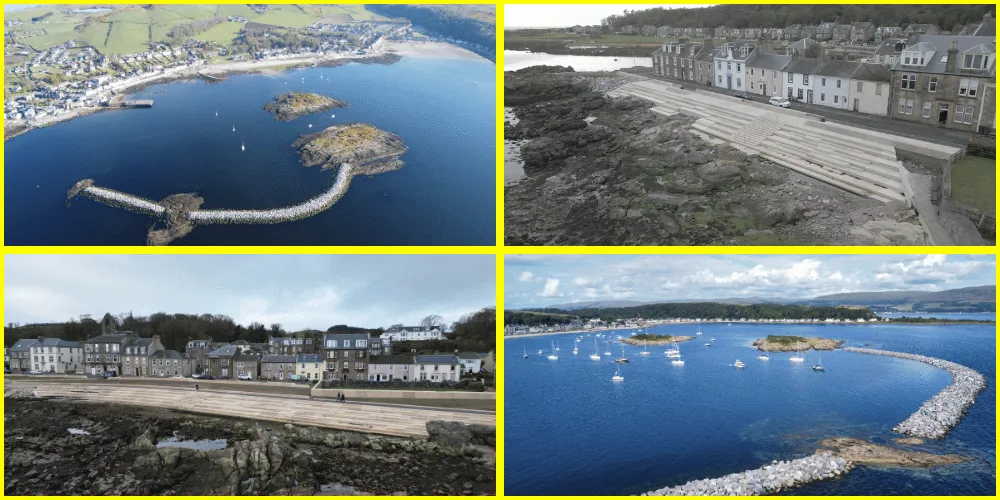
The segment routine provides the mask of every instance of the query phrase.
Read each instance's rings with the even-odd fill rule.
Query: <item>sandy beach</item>
[[[394,42],[389,41],[383,49],[388,52],[393,52],[402,56],[418,58],[436,58],[459,59],[478,59],[483,58],[479,54],[458,46],[442,42],[420,42],[418,41]]]

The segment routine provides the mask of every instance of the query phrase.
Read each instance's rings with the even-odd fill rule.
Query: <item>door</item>
[[[940,105],[939,110],[939,124],[944,124],[947,122],[949,107],[948,105]]]
[[[859,99],[855,98],[853,101],[853,111],[859,111]]]
[[[812,90],[808,90],[807,93],[807,103],[813,103],[813,92]]]
[[[760,85],[761,95],[764,96],[766,95],[766,85],[765,83],[761,83]]]
[[[97,370],[96,367],[91,367],[91,373],[92,375],[96,375],[97,374]]]
[[[731,75],[727,75],[727,89],[732,89],[732,77]]]

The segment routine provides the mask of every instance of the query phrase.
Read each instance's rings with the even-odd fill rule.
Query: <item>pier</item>
[[[163,217],[166,213],[166,209],[161,205],[151,200],[143,198],[111,189],[90,185],[82,188],[79,192],[90,198],[101,202],[111,206],[158,217]]]
[[[643,496],[752,496],[776,493],[816,481],[835,478],[847,473],[853,468],[854,464],[829,452],[820,452],[803,458],[787,461],[775,461],[761,468],[727,475],[719,478],[696,480],[677,486],[664,488],[644,493]]]
[[[224,79],[221,78],[206,74],[200,71],[197,72],[197,73],[199,77],[200,77],[210,82],[220,82]]]
[[[972,369],[956,363],[926,356],[890,351],[862,348],[844,348],[845,351],[902,358],[922,362],[949,372],[952,376],[952,383],[923,404],[915,413],[892,429],[897,433],[918,437],[940,439],[958,424],[968,409],[975,402],[975,398],[985,387],[986,381],[982,374]]]
[[[244,210],[212,209],[200,210],[188,212],[187,217],[190,221],[199,224],[271,224],[290,221],[305,218],[327,209],[338,201],[348,188],[352,177],[352,167],[348,164],[344,164],[340,168],[333,185],[326,191],[318,196],[294,206],[263,210]]]
[[[123,100],[119,105],[119,107],[128,108],[153,108],[154,100]]]

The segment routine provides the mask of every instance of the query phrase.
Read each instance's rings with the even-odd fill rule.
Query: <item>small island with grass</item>
[[[408,150],[399,136],[365,123],[351,123],[331,126],[317,133],[305,135],[292,145],[297,148],[302,162],[307,166],[320,166],[325,169],[338,167],[344,164],[351,164],[355,175],[371,175],[399,169],[404,163],[398,158]]]
[[[276,119],[287,122],[306,115],[349,106],[349,103],[318,94],[294,92],[289,92],[278,96],[263,106],[264,110],[273,114]]]
[[[622,343],[630,345],[664,345],[689,341],[694,339],[696,337],[690,336],[678,336],[651,334],[646,333],[621,339]]]
[[[789,352],[806,351],[810,349],[819,350],[834,350],[841,346],[845,341],[825,338],[811,338],[795,336],[780,336],[770,335],[764,339],[758,339],[753,342],[753,346],[760,350],[770,352]]]

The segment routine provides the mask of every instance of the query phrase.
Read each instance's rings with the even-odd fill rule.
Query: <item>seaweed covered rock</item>
[[[318,94],[308,93],[290,92],[275,97],[272,102],[264,104],[263,109],[274,115],[276,119],[283,121],[290,121],[302,116],[338,108],[347,107],[349,103]]]

